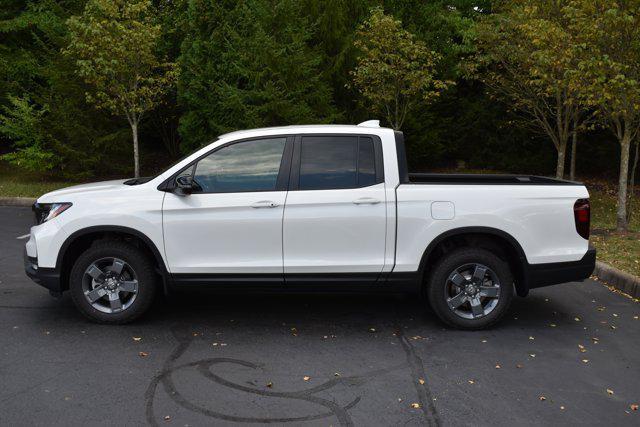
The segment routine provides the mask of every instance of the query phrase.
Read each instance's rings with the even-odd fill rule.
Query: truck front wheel
[[[479,248],[460,248],[447,254],[438,261],[432,271],[427,284],[427,293],[429,302],[433,310],[442,321],[450,326],[461,329],[474,330],[486,328],[498,322],[506,313],[513,297],[514,282],[508,263],[487,250]]]
[[[74,264],[70,274],[70,292],[73,300],[78,309],[91,320],[101,323],[120,324],[132,321],[147,311],[152,302],[155,293],[156,281],[153,265],[145,254],[135,246],[122,241],[105,239],[96,242],[79,257]]]

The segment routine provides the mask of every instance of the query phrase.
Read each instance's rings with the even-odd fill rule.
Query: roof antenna
[[[374,128],[379,128],[380,126],[380,121],[378,120],[369,120],[358,124],[357,126],[361,127]]]

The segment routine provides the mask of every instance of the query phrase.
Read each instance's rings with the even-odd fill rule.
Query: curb
[[[617,289],[635,298],[640,298],[640,278],[639,278],[600,261],[596,261],[596,266],[593,274],[603,281]]]
[[[36,200],[35,198],[21,197],[0,197],[0,206],[14,206],[27,207],[31,207]]]

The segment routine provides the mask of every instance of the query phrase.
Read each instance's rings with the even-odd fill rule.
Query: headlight
[[[33,206],[33,210],[35,214],[36,218],[36,224],[41,224],[58,216],[72,206],[72,203],[64,202],[60,203],[52,203],[48,204],[40,203],[35,203]]]

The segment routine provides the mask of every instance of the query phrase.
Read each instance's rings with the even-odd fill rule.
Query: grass
[[[34,173],[26,173],[15,168],[3,162],[0,162],[0,197],[25,197],[36,198],[48,192],[76,184],[74,182],[62,181],[54,181],[44,176]]]
[[[616,185],[599,182],[586,182],[590,192],[592,223],[591,221],[592,231],[590,241],[598,251],[598,259],[619,269],[630,273],[636,276],[640,276],[640,194],[637,193],[632,206],[632,220],[629,226],[629,231],[625,233],[615,232],[616,222]]]

